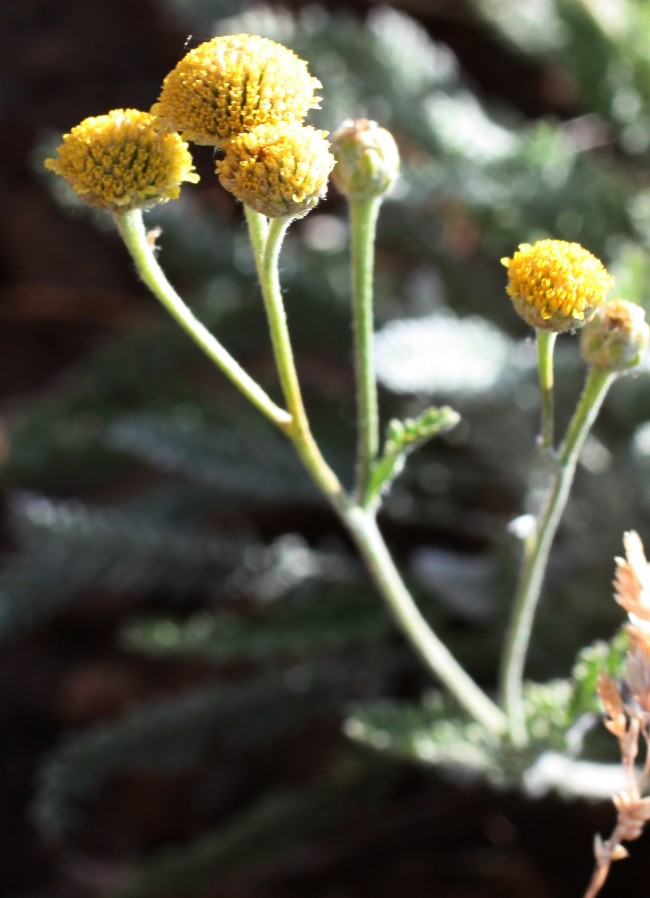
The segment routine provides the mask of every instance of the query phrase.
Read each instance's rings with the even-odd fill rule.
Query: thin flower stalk
[[[352,285],[357,417],[357,466],[355,495],[362,506],[369,508],[376,498],[372,487],[373,475],[379,450],[379,420],[374,358],[374,341],[373,276],[376,228],[380,205],[393,186],[399,174],[400,158],[398,147],[391,133],[373,121],[365,119],[349,119],[332,135],[332,151],[336,161],[332,174],[333,183],[348,201],[350,218]]]
[[[509,722],[509,735],[514,745],[524,747],[528,741],[523,706],[523,679],[525,664],[533,623],[543,584],[551,546],[571,489],[579,455],[585,440],[596,418],[609,388],[616,377],[615,373],[590,369],[577,407],[557,456],[557,463],[553,472],[547,500],[525,556],[506,637],[500,677],[502,704]]]
[[[553,356],[557,333],[549,330],[540,329],[536,330],[536,337],[538,357],[538,373],[541,396],[541,418],[539,444],[542,452],[548,453],[552,451],[554,443],[554,379]]]
[[[261,263],[263,258],[268,232],[269,223],[267,218],[262,214],[246,206],[244,206],[246,220],[250,242],[252,248],[258,276],[261,280]]]
[[[379,451],[379,420],[374,355],[373,273],[376,224],[382,197],[350,199],[351,253],[355,352],[357,418],[358,435],[357,440],[357,481],[356,494],[361,504],[366,505],[370,498],[369,492],[372,472]]]
[[[114,216],[115,223],[142,280],[177,322],[203,351],[245,396],[250,400],[253,405],[282,430],[287,430],[292,422],[291,414],[276,404],[256,381],[246,372],[218,340],[194,315],[172,286],[158,263],[153,245],[148,238],[140,209]]]
[[[282,295],[278,267],[279,254],[286,231],[292,219],[288,218],[271,220],[262,258],[258,265],[261,275],[260,283],[280,382],[287,406],[291,415],[291,423],[287,431],[301,459],[317,485],[336,508],[346,503],[343,488],[337,476],[324,459],[314,439],[306,413],[292,347]]]

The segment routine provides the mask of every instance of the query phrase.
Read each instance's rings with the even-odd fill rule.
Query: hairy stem
[[[193,314],[169,282],[157,261],[153,244],[148,238],[140,210],[133,210],[123,214],[116,214],[114,218],[119,232],[134,262],[141,279],[177,322],[203,351],[250,401],[259,410],[276,425],[285,431],[291,423],[291,415],[275,403],[260,386],[239,364],[223,346]]]
[[[541,406],[540,447],[543,452],[549,452],[553,449],[554,433],[554,384],[553,353],[557,336],[556,332],[537,328],[536,335],[538,358],[538,371],[541,395]]]
[[[357,441],[357,477],[356,494],[361,505],[366,506],[371,498],[370,492],[372,469],[377,457],[379,446],[379,422],[373,346],[374,334],[373,293],[373,276],[376,224],[382,197],[374,197],[369,199],[351,199],[349,204],[350,212],[353,303],[357,415],[358,436]]]
[[[501,735],[506,731],[506,721],[504,714],[467,673],[437,636],[420,612],[405,585],[386,546],[373,515],[359,506],[351,506],[342,516],[378,589],[397,624],[428,669],[438,678],[464,709],[494,735]]]
[[[279,278],[279,255],[284,236],[291,219],[272,219],[270,224],[262,258],[259,265],[261,286],[279,378],[287,406],[291,416],[291,424],[287,431],[300,457],[316,484],[334,505],[338,509],[342,503],[346,504],[343,489],[336,475],[324,459],[312,434],[304,405],[290,338]]]
[[[287,434],[315,483],[329,500],[337,514],[351,535],[381,595],[399,626],[430,672],[439,679],[467,712],[495,735],[503,733],[506,728],[505,716],[465,671],[435,634],[419,611],[398,572],[372,514],[353,501],[344,491],[334,473],[323,458],[311,432],[302,397],[293,355],[281,291],[278,270],[279,251],[289,220],[271,220],[260,265],[262,290],[280,379],[286,402],[292,418]]]
[[[253,210],[249,206],[244,206],[245,215],[247,224],[249,237],[256,265],[258,276],[261,280],[262,273],[261,266],[264,255],[264,251],[268,235],[269,225],[268,219],[262,214]]]
[[[539,518],[537,531],[532,538],[532,544],[524,559],[509,626],[506,635],[500,676],[502,705],[506,713],[511,741],[517,746],[525,746],[528,740],[522,701],[524,668],[535,614],[542,588],[551,546],[571,488],[580,451],[599,411],[606,394],[616,375],[590,368],[584,388],[560,450],[545,506]]]

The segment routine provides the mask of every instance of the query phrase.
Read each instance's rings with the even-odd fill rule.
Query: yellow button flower
[[[79,196],[87,203],[113,213],[123,213],[136,208],[144,208],[178,197],[181,183],[198,181],[187,144],[175,133],[160,129],[153,114],[132,109],[116,109],[105,115],[87,118],[63,136],[63,142],[57,149],[58,157],[45,160],[46,168],[62,176]]]
[[[247,34],[237,34],[217,37],[192,49],[165,78],[160,96],[152,111],[164,119],[187,140],[223,148],[231,138],[260,124],[276,124],[280,122],[301,122],[311,108],[318,108],[320,98],[315,96],[315,90],[321,87],[320,82],[308,73],[307,64],[286,47],[269,39]]]
[[[262,125],[240,135],[228,144],[224,159],[215,165],[221,184],[247,206],[271,218],[288,217],[302,217],[313,208],[326,192],[328,179],[335,162],[326,137],[328,133],[295,123],[281,126]]]
[[[548,239],[531,244],[521,244],[512,258],[505,258],[500,261],[508,268],[509,280],[507,291],[518,314],[533,327],[560,332],[574,329],[582,325],[602,303],[613,282],[612,278],[599,260],[579,244]]]

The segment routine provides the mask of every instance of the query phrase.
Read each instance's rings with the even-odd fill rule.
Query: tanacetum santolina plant
[[[57,157],[45,160],[45,167],[62,176],[76,193],[87,203],[113,213],[124,213],[133,209],[144,208],[179,197],[181,182],[197,182],[200,178],[194,171],[187,144],[175,133],[155,126],[155,118],[151,113],[130,109],[115,109],[104,115],[87,118],[62,137],[64,142],[57,148]]]
[[[227,145],[225,157],[215,165],[221,184],[246,206],[270,218],[301,217],[311,210],[325,194],[329,177],[335,162],[330,150],[326,132],[296,123],[277,125],[261,125],[234,138]]]
[[[530,244],[522,243],[512,258],[505,258],[501,260],[508,270],[509,279],[507,292],[512,299],[516,311],[531,326],[558,332],[569,331],[581,326],[604,300],[613,280],[600,260],[577,243],[549,239]]]
[[[472,742],[481,746],[480,770],[494,769],[502,780],[515,780],[518,772],[556,746],[556,740],[540,736],[530,697],[537,685],[524,682],[528,648],[553,540],[568,499],[580,453],[608,390],[618,375],[640,359],[648,337],[642,313],[619,302],[603,306],[612,279],[601,262],[579,244],[550,239],[521,244],[513,256],[501,260],[508,270],[507,291],[518,313],[536,329],[541,407],[540,446],[546,462],[547,488],[535,491],[540,507],[525,538],[519,578],[500,660],[499,691],[494,697],[471,677],[424,618],[390,554],[377,519],[384,497],[412,450],[454,426],[459,416],[449,408],[428,408],[415,418],[390,422],[382,445],[373,346],[374,337],[373,280],[375,228],[378,212],[398,174],[399,154],[393,136],[365,119],[347,121],[335,134],[335,155],[324,132],[302,123],[309,109],[317,105],[317,82],[291,50],[264,38],[242,34],[216,38],[192,50],[165,79],[160,97],[150,113],[122,109],[84,122],[68,134],[48,168],[63,176],[86,201],[109,211],[143,281],[185,331],[246,398],[289,440],[309,475],[344,526],[395,621],[424,665],[454,699],[446,725],[448,734],[434,747],[456,764],[471,767],[457,747]],[[280,399],[277,403],[193,313],[166,278],[142,219],[142,208],[177,196],[181,181],[196,180],[184,138],[221,148],[225,155],[215,166],[221,184],[242,202],[277,371]],[[353,329],[357,442],[354,480],[348,488],[322,454],[303,399],[280,278],[280,252],[289,223],[310,211],[323,195],[337,159],[341,167],[337,180],[347,202],[350,226],[351,314]],[[585,324],[602,307],[605,311],[589,327],[583,346],[587,367],[584,387],[561,441],[554,441],[553,346],[557,335]],[[639,809],[636,805],[626,809],[628,823]]]
[[[320,82],[309,74],[306,63],[289,49],[269,39],[246,34],[218,36],[192,49],[164,79],[160,98],[151,109],[186,139],[198,144],[212,145],[223,148],[230,139],[261,124],[302,122],[309,110],[319,106],[319,99],[314,92],[321,87]]]

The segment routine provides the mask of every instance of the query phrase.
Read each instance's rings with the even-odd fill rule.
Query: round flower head
[[[175,133],[156,127],[155,117],[149,113],[131,109],[116,109],[105,115],[87,118],[64,135],[63,142],[57,149],[58,157],[45,160],[45,167],[63,177],[77,194],[87,203],[113,213],[122,213],[137,208],[144,208],[178,197],[182,181],[196,182],[199,178],[194,171],[187,144]]]
[[[372,120],[348,120],[332,135],[332,150],[337,163],[333,175],[333,181],[341,193],[349,199],[368,199],[381,196],[391,188],[397,178],[400,162],[398,149],[392,134]]]
[[[532,245],[521,244],[512,259],[506,257],[500,261],[508,268],[509,280],[507,291],[518,314],[532,327],[561,332],[574,329],[582,325],[602,303],[613,282],[612,278],[599,260],[578,244],[557,240],[541,240]]]
[[[306,63],[287,48],[269,39],[247,34],[237,34],[217,37],[192,49],[165,78],[160,96],[152,111],[165,120],[187,140],[223,148],[231,138],[258,125],[302,121],[310,109],[318,107],[319,99],[314,93],[322,84],[309,75]]]
[[[641,361],[650,341],[650,329],[645,319],[645,312],[640,306],[622,299],[613,299],[604,303],[585,326],[581,333],[581,352],[584,359],[590,366],[605,371],[620,372],[633,368]]]
[[[262,125],[240,135],[228,144],[224,159],[215,165],[221,184],[247,206],[268,217],[301,217],[311,210],[326,193],[328,177],[335,163],[326,138],[327,132],[295,123],[281,126]]]

